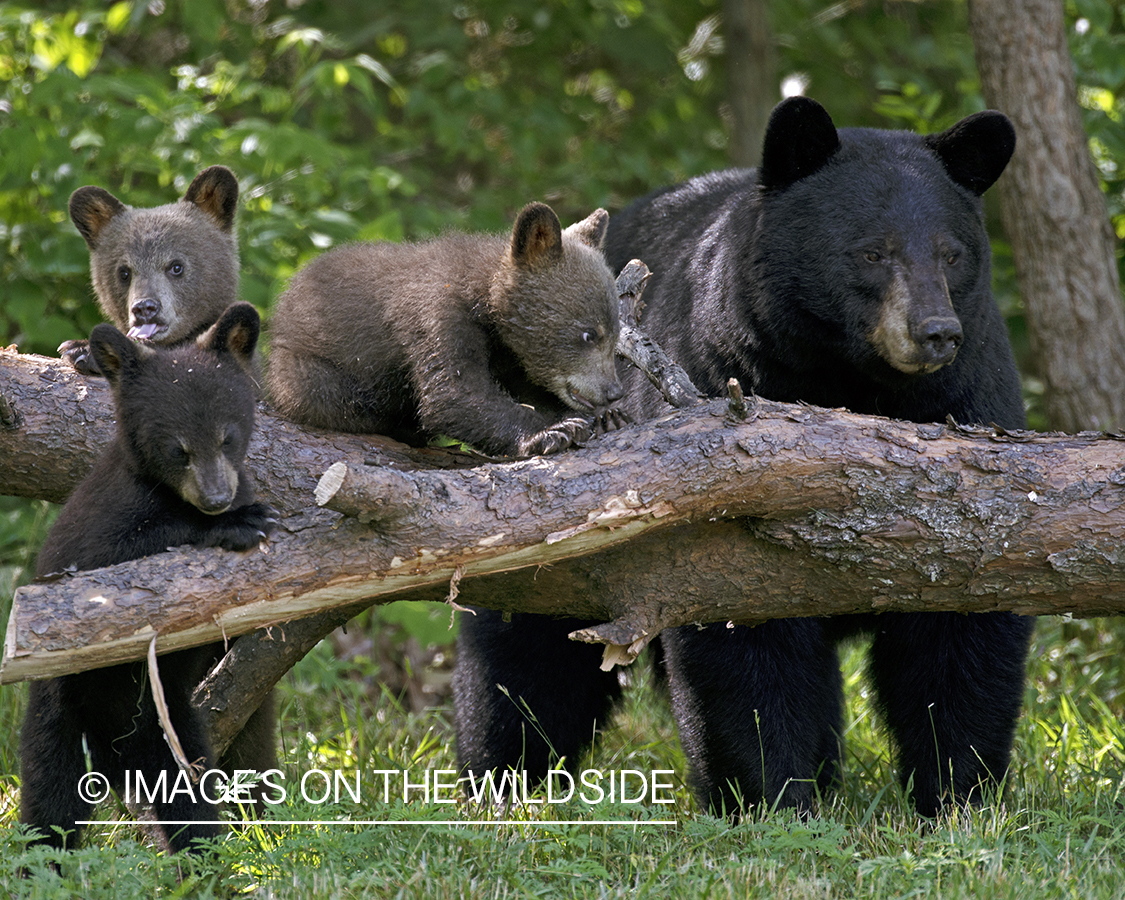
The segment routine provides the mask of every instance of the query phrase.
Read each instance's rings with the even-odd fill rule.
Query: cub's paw
[[[81,374],[89,376],[102,376],[90,351],[88,341],[84,339],[78,340],[67,340],[58,347],[58,354]]]
[[[254,503],[224,514],[220,518],[209,531],[205,546],[213,546],[232,551],[241,551],[257,547],[262,540],[266,539],[276,523],[273,510],[265,503]]]
[[[631,423],[633,419],[624,411],[615,407],[608,407],[600,410],[596,413],[594,421],[594,434],[602,434],[617,430]]]
[[[517,452],[522,456],[531,456],[551,454],[564,450],[573,445],[588,440],[591,436],[595,427],[592,419],[585,417],[571,417],[556,423],[520,441]]]

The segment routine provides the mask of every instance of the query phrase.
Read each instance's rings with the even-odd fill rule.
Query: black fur
[[[595,725],[605,723],[621,691],[616,671],[600,671],[601,645],[577,644],[566,639],[570,631],[597,623],[514,613],[508,622],[495,610],[478,609],[462,617],[454,684],[458,759],[462,768],[478,778],[491,769],[517,768],[526,771],[531,779],[540,779],[561,760],[572,769],[593,737]],[[562,659],[557,658],[560,646],[567,651]]]
[[[113,388],[118,422],[117,438],[66,503],[39,554],[36,571],[39,578],[72,569],[86,570],[134,559],[186,544],[244,550],[257,546],[273,525],[268,506],[254,502],[252,482],[242,467],[254,422],[255,390],[248,373],[259,331],[258,313],[247,303],[233,305],[198,342],[171,350],[153,350],[134,343],[110,325],[96,325],[89,340],[92,354]],[[86,771],[83,741],[88,749],[92,770],[103,774],[120,791],[127,770],[142,770],[149,785],[165,770],[170,787],[179,772],[158,723],[144,663],[130,663],[33,683],[21,738],[21,821],[40,829],[46,843],[62,847],[65,839],[55,828],[70,832],[70,845],[77,844],[83,829],[74,822],[89,818],[91,807],[78,795],[78,781]],[[223,653],[222,643],[162,655],[159,665],[170,716],[189,760],[213,768],[215,760],[190,701],[193,689]],[[274,759],[272,702],[258,711],[228,753],[228,760],[244,768],[272,769]],[[164,835],[176,851],[217,833],[215,808],[206,803],[195,804],[181,793],[172,803],[155,807],[158,819],[198,821]]]
[[[761,396],[924,422],[990,423],[1017,430],[1025,424],[1018,377],[1001,315],[990,293],[990,254],[979,195],[1000,175],[1014,147],[1013,127],[999,112],[980,113],[937,136],[835,127],[825,111],[812,100],[793,98],[776,108],[766,134],[762,169],[717,172],[653,193],[612,219],[606,254],[612,268],[638,257],[653,267],[642,324],[710,395],[721,395],[730,376]],[[1022,697],[1025,659],[1034,621],[1009,614],[964,615],[937,613],[772,621],[756,628],[684,627],[662,635],[669,688],[699,803],[731,814],[760,802],[806,807],[837,778],[843,703],[836,644],[857,631],[872,631],[871,678],[897,750],[900,775],[921,814],[934,814],[947,800],[972,801],[1005,776]],[[590,700],[600,676],[579,658],[583,648],[548,636],[567,633],[579,624],[515,618],[504,635],[488,636],[489,625],[465,617],[457,665],[475,674],[454,699],[459,722],[480,705],[488,684],[503,683],[513,695],[537,696],[554,684],[555,720],[580,722],[573,730],[548,735],[552,743],[568,746],[574,737],[588,739],[604,707]],[[467,728],[458,743],[462,760],[517,767],[511,722],[498,722],[493,728]],[[627,409],[638,417],[668,410],[642,377],[630,375]],[[540,639],[536,666],[512,665],[510,647]]]

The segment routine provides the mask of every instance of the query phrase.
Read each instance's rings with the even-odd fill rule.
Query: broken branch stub
[[[620,304],[621,328],[616,348],[617,354],[638,368],[648,379],[670,405],[678,409],[692,406],[705,399],[705,395],[692,383],[685,370],[673,361],[664,350],[636,326],[643,308],[642,293],[652,273],[641,260],[633,260],[623,268],[616,281]]]

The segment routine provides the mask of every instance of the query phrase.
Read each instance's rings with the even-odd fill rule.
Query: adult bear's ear
[[[1016,137],[1013,125],[1005,115],[993,110],[986,110],[964,118],[946,131],[924,137],[925,144],[940,158],[947,173],[954,182],[978,195],[982,194],[999,178],[1014,152]]]
[[[763,145],[762,162],[758,174],[758,182],[763,189],[771,190],[784,188],[814,173],[827,163],[840,146],[837,130],[826,110],[817,102],[805,97],[797,96],[785,99],[775,107],[768,122]]]
[[[533,202],[525,206],[518,216],[513,229],[510,251],[513,262],[518,266],[533,270],[556,264],[561,261],[563,256],[561,224],[553,210],[543,203]]]

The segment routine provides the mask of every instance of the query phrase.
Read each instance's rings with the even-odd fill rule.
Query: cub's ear
[[[518,216],[513,229],[510,251],[512,259],[517,266],[530,269],[542,268],[559,263],[563,254],[561,225],[554,211],[543,203],[533,202],[524,207]]]
[[[231,352],[243,368],[250,367],[260,331],[260,318],[258,312],[251,304],[244,302],[237,302],[227,308],[217,322],[197,339],[197,346],[217,352]]]
[[[999,178],[1014,152],[1017,137],[1013,125],[1003,113],[987,109],[963,119],[944,132],[927,136],[923,141],[940,158],[947,173],[954,182],[980,196]]]
[[[114,389],[120,385],[125,375],[136,371],[144,361],[157,351],[136,343],[128,338],[112,325],[102,323],[94,326],[89,339],[90,352],[99,369]]]
[[[104,227],[116,216],[126,211],[128,207],[103,188],[87,186],[78,189],[71,196],[69,202],[70,217],[90,249],[96,249],[98,238]]]
[[[585,219],[568,227],[562,234],[575,237],[595,250],[602,251],[610,217],[606,210],[599,208]]]
[[[229,232],[233,226],[237,207],[239,188],[237,179],[229,168],[216,165],[208,168],[197,175],[190,184],[182,200],[195,205],[210,216],[221,230]]]
[[[840,146],[837,130],[826,110],[817,102],[801,95],[785,99],[775,107],[769,119],[763,144],[762,163],[758,172],[758,180],[761,187],[768,190],[784,188],[816,172],[828,162]]]

